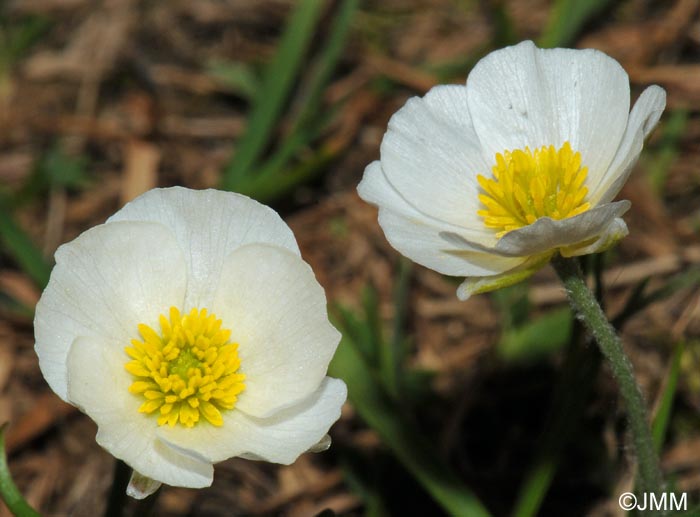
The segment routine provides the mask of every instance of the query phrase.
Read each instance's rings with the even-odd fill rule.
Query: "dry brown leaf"
[[[39,300],[40,292],[32,281],[24,274],[17,272],[3,269],[0,273],[0,291],[5,293],[15,300],[30,308],[34,307]]]
[[[157,186],[158,177],[158,168],[161,154],[159,148],[155,145],[144,141],[134,140],[130,140],[126,145],[122,185],[120,199],[123,205],[141,194]]]
[[[42,80],[71,77],[75,79],[83,79],[87,77],[99,78],[115,64],[128,41],[130,32],[136,18],[132,8],[134,0],[112,0],[103,4],[103,8],[96,11],[84,21],[76,31],[67,47],[61,51],[43,51],[32,56],[25,65],[25,73],[33,79]]]
[[[62,401],[53,392],[46,392],[37,397],[31,410],[9,426],[6,437],[6,449],[9,455],[50,428],[60,419],[71,413],[77,412],[76,408]]]

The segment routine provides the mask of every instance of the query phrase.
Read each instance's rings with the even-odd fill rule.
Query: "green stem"
[[[40,514],[31,507],[24,498],[16,486],[9,471],[5,449],[5,431],[8,424],[3,424],[0,428],[0,498],[6,505],[15,517],[40,517]]]
[[[655,450],[649,425],[645,401],[635,379],[631,363],[623,351],[622,344],[615,330],[610,323],[587,285],[576,260],[557,257],[552,262],[553,266],[566,288],[570,302],[585,326],[595,339],[603,355],[607,359],[625,402],[631,432],[638,461],[638,487],[640,492],[661,494],[663,487],[658,457]]]

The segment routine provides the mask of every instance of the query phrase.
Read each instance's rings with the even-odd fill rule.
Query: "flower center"
[[[125,368],[135,379],[129,388],[130,392],[145,399],[138,412],[151,414],[159,410],[158,425],[167,424],[172,427],[178,422],[187,427],[192,427],[203,417],[214,426],[221,426],[224,422],[220,411],[233,409],[237,400],[237,395],[243,391],[245,375],[238,372],[241,363],[237,352],[238,344],[228,342],[232,331],[221,328],[222,321],[205,309],[194,309],[183,317],[177,308],[170,307],[169,319],[160,314],[161,335],[144,323],[137,325],[142,340],[133,339],[125,351],[133,359],[125,364]]]
[[[490,179],[478,174],[477,179],[483,191],[478,197],[484,208],[476,213],[483,218],[485,226],[497,230],[497,237],[501,237],[510,231],[531,224],[541,217],[548,217],[559,220],[575,216],[589,209],[591,203],[584,201],[589,189],[584,185],[588,169],[581,166],[581,156],[579,152],[574,152],[567,140],[558,151],[552,145],[539,148],[532,152],[528,147],[496,154],[496,165],[492,168],[494,178]]]

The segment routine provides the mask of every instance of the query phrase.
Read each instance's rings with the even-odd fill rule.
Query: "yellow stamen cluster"
[[[170,307],[169,319],[164,315],[160,315],[161,336],[148,325],[138,324],[138,330],[142,340],[133,339],[125,351],[133,359],[125,364],[126,370],[134,376],[135,380],[129,388],[130,393],[144,397],[145,401],[138,410],[143,413],[152,414],[158,411],[157,425],[167,424],[172,427],[178,422],[187,427],[193,427],[202,417],[215,426],[221,426],[224,422],[220,411],[233,409],[237,400],[237,395],[243,391],[245,375],[238,373],[240,362],[237,351],[238,344],[228,342],[232,331],[221,328],[222,322],[204,309],[193,309],[184,317],[176,307]]]
[[[478,197],[485,208],[477,212],[483,219],[486,226],[498,230],[497,237],[501,237],[510,231],[531,224],[541,217],[548,217],[559,220],[575,216],[584,212],[590,208],[590,203],[584,201],[589,189],[584,185],[588,169],[581,166],[581,154],[573,151],[569,142],[565,142],[558,151],[554,146],[544,146],[532,152],[528,147],[496,154],[496,164],[493,168],[493,180],[480,175],[476,178],[484,192]]]

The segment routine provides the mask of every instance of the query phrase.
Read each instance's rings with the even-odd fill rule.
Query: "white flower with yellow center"
[[[341,335],[328,321],[325,295],[309,266],[302,260],[292,232],[274,211],[242,195],[211,190],[201,191],[173,188],[152,190],[125,206],[104,224],[91,229],[58,249],[50,281],[36,308],[35,335],[41,370],[53,390],[64,400],[80,408],[98,424],[97,443],[135,469],[129,493],[141,498],[163,484],[188,487],[210,486],[213,476],[213,463],[237,456],[288,464],[323,440],[329,428],[338,418],[347,392],[343,382],[326,376],[327,367]]]
[[[448,85],[432,88],[424,98],[412,98],[391,119],[381,145],[381,158],[368,166],[357,190],[363,199],[379,206],[379,223],[392,246],[416,262],[444,274],[465,277],[457,293],[461,299],[520,281],[547,263],[553,255],[574,256],[601,251],[627,234],[627,227],[620,217],[630,206],[629,201],[614,201],[642,150],[643,141],[656,124],[665,106],[665,91],[656,85],[644,90],[630,113],[629,77],[616,61],[597,50],[540,49],[528,41],[493,52],[478,62],[463,85]]]

